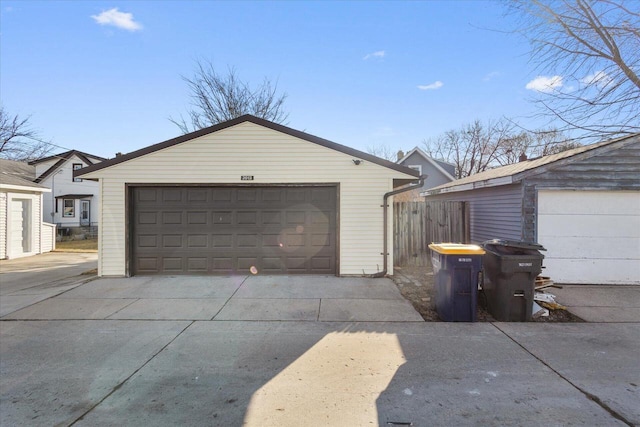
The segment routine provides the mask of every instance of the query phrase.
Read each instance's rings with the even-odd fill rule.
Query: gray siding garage
[[[633,135],[587,146],[482,172],[435,188],[423,193],[428,201],[443,200],[468,202],[470,211],[471,241],[478,242],[494,238],[539,242],[546,248],[544,274],[561,283],[608,284],[640,284],[640,135]]]

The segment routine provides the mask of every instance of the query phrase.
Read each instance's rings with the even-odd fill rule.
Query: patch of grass
[[[66,241],[56,242],[56,252],[97,252],[98,248],[98,239],[88,239],[86,240],[72,240]]]

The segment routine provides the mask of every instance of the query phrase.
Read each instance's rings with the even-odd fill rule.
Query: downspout
[[[418,180],[408,187],[388,192],[383,195],[383,254],[383,270],[365,277],[378,278],[385,277],[387,273],[388,253],[388,232],[387,228],[388,220],[388,207],[387,201],[389,197],[395,195],[416,189],[422,187],[428,175],[421,175]]]

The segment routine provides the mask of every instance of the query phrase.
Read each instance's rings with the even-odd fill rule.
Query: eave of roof
[[[479,188],[483,188],[509,184],[521,181],[528,176],[539,174],[560,164],[564,164],[588,158],[605,150],[614,149],[635,142],[634,138],[640,140],[640,134],[633,134],[622,137],[576,148],[551,155],[512,164],[478,173],[428,190],[420,194],[424,196],[463,191]]]
[[[372,155],[325,139],[250,115],[244,115],[237,118],[209,127],[152,145],[87,167],[73,172],[74,178],[128,161],[181,143],[232,127],[245,122],[249,122],[261,126],[310,142],[347,154],[359,159],[380,165],[417,178],[419,177],[419,172],[412,169]]]
[[[90,158],[96,159],[101,161],[108,160],[102,157],[87,153],[77,150],[69,150],[69,151],[53,155],[39,159],[35,160],[29,162],[30,165],[33,165],[51,160],[58,158],[63,157],[69,154],[73,155],[73,153],[77,155],[89,164],[92,164],[96,162],[87,159]]]
[[[37,182],[41,182],[53,173],[68,161],[75,155],[87,164],[92,166],[94,162],[90,160],[89,156],[96,159],[101,159],[100,157],[92,155],[75,150],[71,150],[66,152],[43,159],[37,160],[29,163],[30,165],[44,161],[59,158],[59,160],[42,174],[34,180]]]
[[[41,192],[50,192],[51,190],[39,184],[35,183],[31,181],[9,173],[2,172],[0,175],[0,188],[10,190],[36,191]]]

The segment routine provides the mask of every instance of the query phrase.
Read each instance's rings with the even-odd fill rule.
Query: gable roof
[[[12,175],[17,176],[26,180],[33,181],[35,178],[35,167],[25,162],[21,162],[12,160],[4,159],[0,159],[0,170],[4,173]]]
[[[42,192],[49,192],[51,191],[47,188],[30,180],[23,178],[19,176],[10,174],[3,171],[4,172],[0,172],[0,188],[11,189],[28,190]]]
[[[23,162],[14,161],[5,159],[0,159],[0,187],[6,189],[12,189],[38,191],[51,191],[39,184],[34,183],[33,180],[35,177],[35,167]]]
[[[95,162],[91,160],[91,158],[103,161],[107,159],[76,150],[71,150],[66,152],[36,160],[29,162],[29,165],[35,165],[44,162],[56,159],[60,159],[56,163],[35,179],[35,182],[40,182],[45,179],[75,155],[88,165],[93,165]]]
[[[79,177],[87,173],[93,172],[131,160],[164,149],[198,138],[211,133],[217,132],[242,123],[249,122],[267,128],[316,144],[353,156],[357,158],[389,168],[408,175],[418,177],[419,173],[412,169],[372,155],[352,148],[269,121],[250,115],[244,115],[237,118],[224,122],[162,142],[89,166],[78,171],[74,172],[74,177]]]
[[[529,176],[538,174],[555,167],[581,160],[640,141],[640,133],[567,150],[556,154],[528,160],[481,172],[428,190],[423,194],[430,195],[449,192],[464,191],[476,188],[481,188],[516,183]]]
[[[410,151],[401,159],[396,163],[401,164],[413,154],[416,153],[422,157],[428,162],[432,164],[436,169],[436,170],[440,171],[443,175],[451,180],[455,180],[455,177],[452,175],[441,166],[440,163],[447,163],[447,162],[436,160],[427,155],[424,151],[417,147],[416,147]]]

